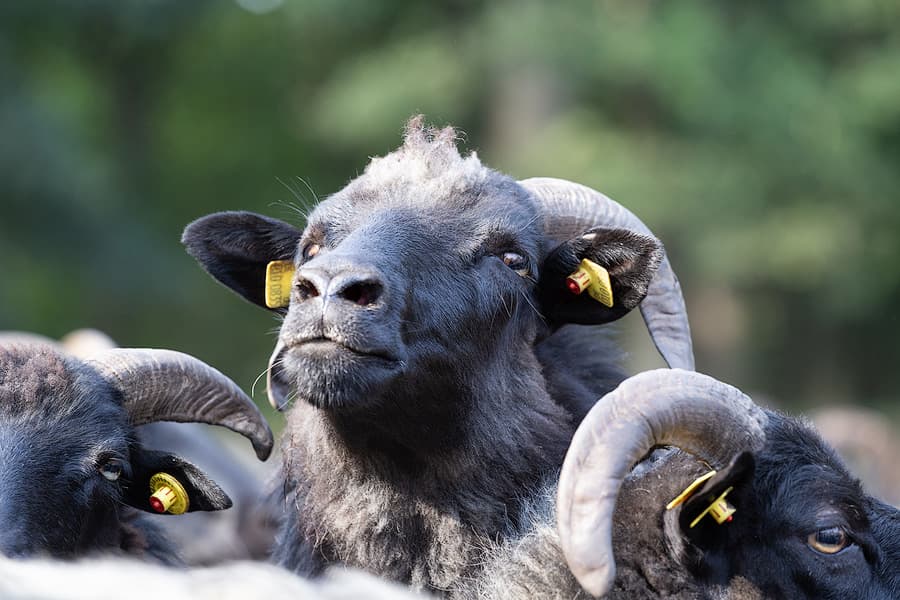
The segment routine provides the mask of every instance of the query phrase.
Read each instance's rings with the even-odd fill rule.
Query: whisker
[[[494,322],[495,322],[497,314],[499,313],[500,307],[496,306],[491,315],[491,320],[489,328],[489,331],[493,331]]]
[[[520,291],[519,293],[526,302],[532,309],[538,317],[542,320],[546,320],[544,316],[537,309],[532,302],[524,292]]]
[[[508,305],[507,304],[502,292],[501,292],[499,296],[502,304],[506,311],[509,318],[512,318],[512,313]]]
[[[299,181],[302,182],[312,195],[316,204],[318,204],[319,200],[318,196],[306,179],[299,176],[294,177]]]
[[[308,216],[312,206],[303,195],[302,192],[295,189],[290,185],[279,177],[274,177],[278,182],[289,191],[294,198],[299,204],[299,206],[291,202],[279,201],[269,205],[281,205],[290,209],[305,220],[308,220]]]
[[[539,219],[543,216],[541,214],[537,214],[521,227],[518,230],[518,232],[521,232],[528,228],[532,225]]]
[[[297,390],[293,390],[289,392],[285,400],[284,404],[278,406],[277,409],[280,413],[282,411],[295,400],[298,394]]]
[[[251,399],[255,394],[255,390],[256,386],[262,378],[263,376],[267,375],[270,369],[270,366],[267,366],[255,379],[251,387]]]

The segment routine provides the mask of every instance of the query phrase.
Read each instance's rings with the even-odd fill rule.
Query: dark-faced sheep
[[[550,179],[514,180],[484,166],[475,155],[459,156],[453,129],[431,130],[416,118],[408,125],[403,147],[382,158],[373,159],[363,174],[313,209],[303,231],[278,220],[242,212],[218,213],[189,224],[182,238],[188,250],[211,275],[253,303],[265,305],[264,282],[269,261],[286,260],[297,270],[288,286],[289,306],[274,309],[285,316],[270,367],[270,398],[279,409],[295,398],[283,442],[283,475],[287,517],[274,554],[279,563],[304,574],[317,572],[323,565],[343,563],[433,591],[453,592],[481,573],[484,541],[522,536],[532,525],[519,519],[520,508],[555,478],[576,424],[597,398],[625,377],[619,366],[620,351],[593,328],[570,326],[612,322],[639,304],[653,340],[670,366],[693,367],[687,319],[679,285],[658,241],[634,215],[597,192],[573,183]],[[612,307],[569,291],[565,279],[587,258],[609,271]]]
[[[595,405],[575,434],[559,480],[558,517],[560,542],[573,572],[587,591],[608,598],[803,598],[823,600],[854,598],[885,599],[900,597],[900,511],[866,494],[830,448],[806,422],[758,407],[738,390],[704,375],[677,370],[659,370],[636,375]],[[717,470],[681,504],[667,511],[666,506],[698,476]],[[703,513],[715,505],[723,509],[724,522]],[[681,448],[658,450],[632,470],[632,466],[659,445]]]
[[[259,459],[267,458],[273,445],[272,433],[252,401],[227,377],[198,360],[180,353],[162,350],[115,349],[83,361],[63,353],[47,342],[7,337],[0,338],[0,522],[0,553],[13,557],[40,555],[73,557],[96,553],[129,554],[168,564],[179,564],[178,551],[140,512],[218,510],[230,507],[230,498],[199,469],[175,455],[146,448],[137,440],[136,426],[163,420],[221,425],[250,438]],[[161,495],[151,498],[151,479],[161,472],[169,476],[164,485],[153,485]]]
[[[241,559],[266,559],[271,551],[280,515],[277,503],[266,493],[272,474],[271,464],[254,463],[248,456],[246,461],[231,441],[216,434],[212,427],[199,423],[180,423],[157,421],[136,427],[138,438],[144,448],[162,449],[180,456],[193,463],[221,486],[235,503],[228,511],[194,511],[173,519],[165,515],[149,515],[149,520],[160,528],[165,536],[175,544],[187,565],[209,565]],[[118,346],[108,335],[95,329],[79,329],[63,336],[58,343],[61,349],[77,358],[86,359]],[[35,336],[16,332],[17,337]],[[49,338],[44,338],[45,343],[54,344]]]

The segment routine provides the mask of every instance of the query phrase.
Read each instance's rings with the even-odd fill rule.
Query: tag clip
[[[578,295],[586,290],[593,299],[610,308],[613,306],[613,295],[609,273],[605,268],[587,259],[583,259],[576,271],[569,275],[566,281],[568,289],[574,294]]]
[[[168,513],[177,515],[185,513],[189,506],[189,498],[185,489],[175,477],[167,473],[161,472],[153,475],[150,479],[150,485],[151,495],[149,499],[150,506],[158,513]]]
[[[720,524],[732,521],[736,508],[726,500],[726,496],[733,490],[733,486],[728,488],[721,494],[702,512],[692,521],[689,527],[694,528],[700,521],[704,517],[709,514]],[[696,479],[682,492],[666,506],[666,510],[671,510],[683,503],[705,482],[712,478],[717,472],[712,470]]]

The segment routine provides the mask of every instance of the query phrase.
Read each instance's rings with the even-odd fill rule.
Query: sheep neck
[[[296,492],[296,506],[304,536],[328,562],[340,562],[434,591],[446,590],[479,569],[479,550],[487,539],[497,540],[519,533],[522,525],[518,520],[521,502],[557,471],[574,428],[567,413],[551,400],[538,369],[493,378],[489,386],[479,382],[430,398],[430,406],[452,406],[456,412],[437,415],[446,420],[417,425],[425,430],[409,439],[428,443],[410,443],[397,433],[407,433],[416,426],[394,410],[370,420],[330,414],[305,404],[297,404],[289,418],[284,460],[290,488]],[[418,399],[395,394],[395,405],[404,406]]]

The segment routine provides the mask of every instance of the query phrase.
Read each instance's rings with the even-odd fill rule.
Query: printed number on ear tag
[[[189,506],[189,498],[185,489],[175,477],[167,473],[160,472],[153,475],[150,479],[150,485],[151,495],[149,499],[149,503],[153,510],[159,513],[168,513],[177,515],[185,513]]]
[[[290,302],[290,295],[294,272],[294,265],[292,261],[279,260],[268,263],[266,270],[265,287],[265,303],[268,308],[280,308],[287,307]]]
[[[613,295],[609,273],[605,268],[587,259],[582,259],[578,269],[567,278],[567,285],[570,291],[577,295],[586,290],[593,299],[610,308],[613,306]]]

